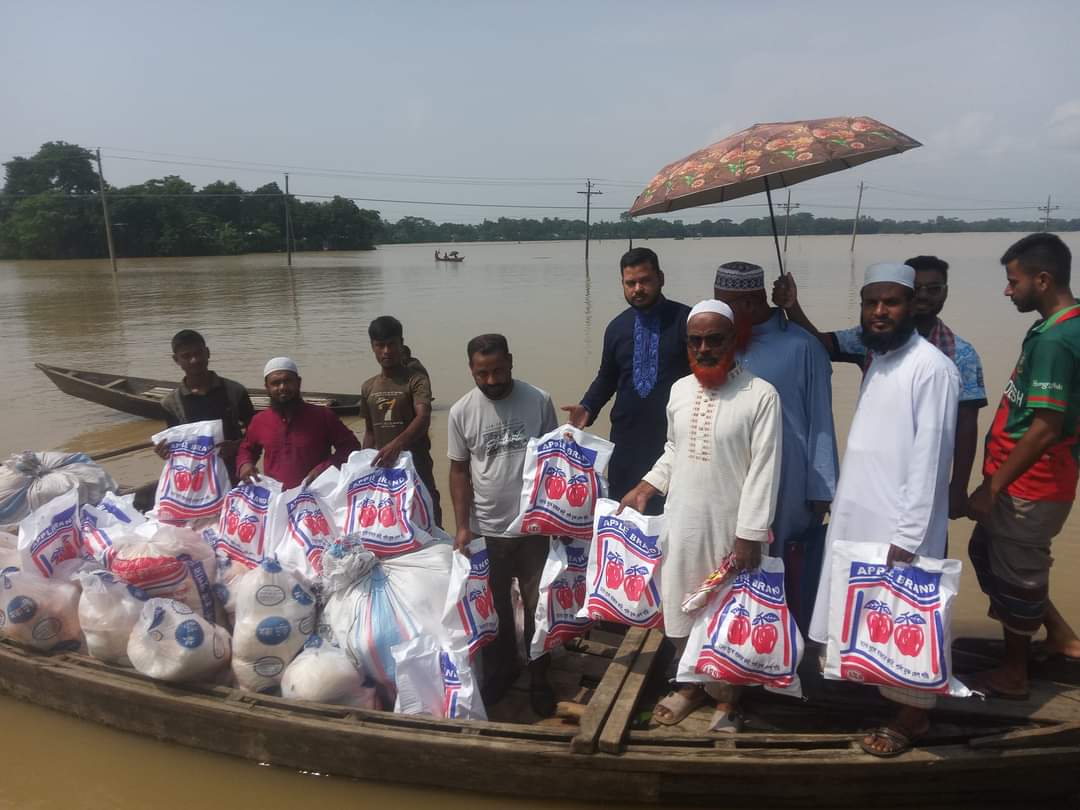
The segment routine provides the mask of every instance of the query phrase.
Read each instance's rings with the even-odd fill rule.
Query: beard
[[[270,399],[270,407],[276,413],[285,415],[294,412],[302,401],[299,395],[284,401],[281,401],[272,397]]]
[[[911,317],[902,322],[886,333],[877,333],[868,328],[866,324],[862,324],[863,329],[861,339],[868,350],[876,354],[883,354],[896,349],[903,345],[908,341],[915,330],[915,319]]]
[[[692,372],[697,380],[704,388],[713,389],[723,386],[727,381],[735,362],[735,349],[733,348],[720,357],[717,363],[713,365],[702,364],[696,358],[692,351],[688,351],[689,364]]]

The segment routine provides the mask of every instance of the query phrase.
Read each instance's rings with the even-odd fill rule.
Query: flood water
[[[576,403],[596,372],[606,323],[625,306],[619,286],[618,258],[627,243],[609,241],[592,244],[590,272],[585,272],[582,243],[465,244],[463,264],[434,263],[431,246],[389,246],[374,252],[299,254],[291,272],[280,255],[191,259],[122,261],[115,279],[107,262],[0,262],[0,373],[8,399],[0,425],[0,455],[24,449],[77,449],[92,453],[142,442],[162,426],[63,395],[33,366],[34,362],[164,379],[178,379],[168,341],[181,328],[195,328],[207,336],[214,370],[252,386],[258,383],[265,359],[287,353],[299,362],[305,389],[354,393],[377,369],[366,338],[367,323],[380,314],[394,314],[405,324],[406,341],[430,371],[437,400],[432,429],[437,481],[446,482],[446,409],[471,386],[464,349],[468,339],[482,332],[502,332],[508,336],[518,377],[549,391],[558,404]],[[300,802],[326,805],[425,807],[437,800],[444,808],[506,805],[506,800],[350,782],[287,772],[144,740],[0,698],[0,806],[26,808],[118,808],[258,805],[265,808],[296,806]],[[937,254],[951,263],[945,322],[977,348],[983,362],[990,406],[980,414],[984,433],[1019,350],[1020,339],[1034,318],[1018,314],[1002,293],[1005,277],[997,259],[1019,234],[861,236],[852,255],[847,237],[793,237],[786,258],[797,279],[804,308],[821,328],[843,328],[858,321],[858,288],[866,263],[921,254]],[[667,276],[666,294],[689,304],[711,295],[713,270],[722,260],[745,259],[776,269],[772,240],[762,238],[641,241],[658,252]],[[1070,583],[1080,569],[1079,524],[1075,511],[1056,543],[1052,587],[1056,604],[1074,625],[1080,622],[1080,594]],[[994,634],[964,552],[972,524],[963,519],[950,527],[951,549],[966,564],[956,630]],[[858,390],[860,372],[852,366],[834,367],[834,408],[841,451]],[[135,485],[155,478],[161,466],[151,453],[140,453],[105,463],[119,482]],[[1080,252],[1080,237],[1064,236],[1074,252]],[[359,435],[363,425],[346,419]],[[606,436],[606,420],[595,428]]]

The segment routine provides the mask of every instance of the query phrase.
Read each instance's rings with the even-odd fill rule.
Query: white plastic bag
[[[345,651],[314,634],[308,639],[299,655],[287,666],[281,678],[281,691],[284,698],[353,707],[370,710],[378,710],[380,705],[373,682],[367,680],[363,672],[350,658]]]
[[[12,567],[0,572],[0,635],[43,652],[80,651],[84,646],[78,619],[79,585],[56,578],[48,579],[33,572]]]
[[[498,634],[499,625],[489,581],[490,571],[490,559],[484,538],[475,538],[468,546],[469,556],[456,551],[452,554],[450,579],[444,616],[444,624],[453,635],[461,635],[471,657],[480,649],[495,640]]]
[[[31,513],[74,487],[78,489],[78,498],[81,503],[97,504],[106,493],[116,490],[116,483],[106,471],[83,453],[34,452],[27,451],[10,456],[0,467],[0,525],[15,525]]]
[[[308,587],[314,587],[322,573],[322,556],[327,546],[333,543],[340,536],[329,509],[318,494],[310,488],[299,487],[281,493],[273,505],[269,531],[272,551],[282,566],[297,573]]]
[[[20,522],[18,546],[21,560],[20,567],[44,577],[55,577],[66,578],[84,566],[86,562],[79,522],[78,490],[73,488],[35,510]]]
[[[801,684],[796,671],[804,651],[803,639],[786,602],[783,561],[779,558],[763,557],[760,568],[739,573],[728,584],[717,591],[692,625],[684,653],[679,662],[677,676],[678,682],[703,682],[718,681],[733,685],[762,686],[771,691],[801,698]]]
[[[588,541],[592,536],[594,512],[597,500],[607,495],[607,485],[603,474],[614,448],[613,443],[566,424],[540,437],[529,440],[526,452],[519,514],[508,528],[510,534],[562,535]]]
[[[217,619],[212,590],[216,573],[216,562],[213,551],[200,535],[189,529],[163,524],[152,523],[138,529],[155,532],[150,537],[136,536],[125,538],[113,548],[113,553],[109,560],[109,570],[120,579],[143,590],[152,598],[168,598],[182,602],[212,621]]]
[[[108,571],[97,570],[81,573],[78,577],[82,590],[78,606],[78,617],[90,655],[105,662],[130,667],[127,651],[128,640],[145,604],[149,597],[144,591],[121,581]]]
[[[971,691],[951,674],[951,604],[959,589],[961,562],[918,556],[910,563],[886,567],[888,544],[835,541],[832,551],[832,581],[835,586],[829,595],[829,615],[825,678],[905,688],[960,697],[970,697]]]
[[[642,515],[628,506],[617,517],[618,502],[602,498],[597,502],[593,541],[589,556],[587,583],[588,594],[580,617],[646,628],[661,627],[663,622],[660,586],[663,556],[665,518]]]
[[[233,631],[233,647],[232,668],[240,688],[255,691],[268,691],[277,686],[286,667],[303,647],[307,638],[315,630],[316,618],[315,599],[293,572],[283,570],[276,560],[268,559],[242,577],[236,589],[236,616]]]
[[[216,532],[215,550],[252,568],[260,564],[271,551],[268,527],[274,502],[281,493],[281,484],[272,478],[261,476],[258,482],[239,484],[226,494]]]
[[[0,530],[0,571],[10,567],[19,567],[21,562],[17,544],[18,540],[17,535],[11,534]]]
[[[112,554],[112,548],[118,539],[131,534],[135,529],[146,524],[147,520],[127,500],[108,492],[97,505],[83,504],[80,509],[80,525],[85,553],[91,556],[101,565],[107,567],[108,561]]]
[[[530,660],[535,660],[569,639],[584,635],[593,622],[587,618],[579,618],[586,596],[586,577],[590,542],[577,539],[567,544],[553,537],[539,584],[539,595],[535,617],[535,627],[529,650]]]
[[[468,650],[462,648],[450,649],[441,647],[432,636],[423,634],[392,648],[395,664],[397,695],[394,711],[401,714],[422,715],[459,720],[487,720],[486,712],[470,666]]]
[[[212,680],[229,662],[231,647],[228,631],[200,617],[184,603],[173,600],[155,598],[146,602],[129,639],[127,653],[132,665],[137,671],[154,679],[172,682],[196,682]]]
[[[221,419],[178,425],[155,434],[150,438],[154,444],[167,443],[169,454],[159,480],[153,514],[161,521],[180,524],[217,515],[229,488],[228,470],[219,455],[217,447],[223,440],[223,429]]]

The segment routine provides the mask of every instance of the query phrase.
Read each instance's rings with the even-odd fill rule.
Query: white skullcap
[[[869,265],[866,270],[863,288],[873,283],[886,282],[899,284],[910,289],[914,289],[915,270],[907,264],[891,262],[882,262]]]
[[[287,357],[274,357],[267,362],[264,368],[264,379],[272,373],[279,371],[289,371],[299,376],[298,367],[295,361]]]
[[[733,323],[735,319],[733,311],[729,305],[717,299],[706,299],[701,301],[692,308],[688,317],[688,323],[695,315],[706,313],[713,313],[721,315]]]

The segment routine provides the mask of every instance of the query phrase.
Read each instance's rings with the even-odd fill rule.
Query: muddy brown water
[[[6,404],[0,426],[0,455],[24,449],[77,449],[93,453],[146,440],[160,426],[63,395],[33,366],[34,362],[168,379],[179,377],[170,357],[169,337],[181,328],[196,328],[208,338],[215,371],[251,385],[256,384],[266,358],[285,353],[298,360],[306,389],[354,393],[376,369],[365,334],[370,319],[392,313],[405,324],[406,341],[431,372],[436,401],[432,432],[437,481],[446,481],[446,409],[471,386],[464,350],[468,338],[483,332],[505,332],[514,356],[514,375],[549,391],[559,405],[576,402],[596,372],[606,323],[624,307],[616,264],[627,243],[608,241],[592,244],[590,271],[585,273],[582,242],[464,245],[464,264],[433,263],[431,245],[391,246],[373,252],[299,254],[291,272],[280,255],[162,260],[122,260],[115,279],[106,262],[0,262],[0,377],[5,383]],[[506,800],[298,774],[153,742],[0,698],[0,806],[17,808],[110,808],[216,806],[292,807],[303,801],[326,805],[424,807],[437,800],[443,808],[503,806]],[[821,328],[841,328],[857,322],[859,283],[866,263],[931,253],[951,262],[945,322],[977,348],[983,362],[990,406],[980,413],[984,432],[1033,317],[1018,314],[1002,294],[1004,275],[997,259],[1019,234],[861,236],[852,255],[847,237],[793,237],[786,258],[799,283],[803,306]],[[658,252],[667,276],[667,295],[691,304],[711,294],[713,269],[723,260],[755,260],[775,272],[776,262],[770,238],[640,241]],[[1080,566],[1079,525],[1075,512],[1054,547],[1053,597],[1068,618],[1080,624],[1080,594],[1070,583]],[[956,631],[994,635],[964,551],[972,524],[963,519],[950,526],[950,548],[965,564]],[[861,375],[852,366],[834,367],[834,410],[842,450]],[[153,479],[161,467],[152,453],[138,453],[105,464],[120,482],[134,484]],[[1080,252],[1080,236],[1065,236],[1074,252]],[[346,420],[359,434],[360,420]],[[542,806],[515,800],[518,807]],[[606,436],[606,420],[596,426]]]

